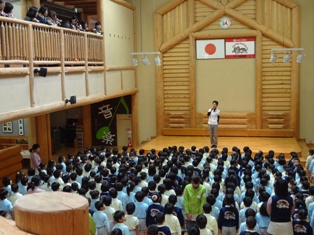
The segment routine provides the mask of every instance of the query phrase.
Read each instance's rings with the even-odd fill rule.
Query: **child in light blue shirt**
[[[240,226],[239,233],[247,231],[249,228],[247,226],[247,218],[252,217],[254,217],[255,219],[256,213],[253,209],[249,208],[245,211],[245,221],[240,224]],[[259,231],[259,227],[257,223],[256,224],[254,228],[255,231]]]
[[[136,201],[137,200],[136,204],[136,208],[134,214],[134,216],[138,218],[139,220],[139,226],[138,231],[139,229],[139,234],[145,234],[147,228],[146,225],[146,214],[148,207],[148,205],[147,204],[143,202],[143,200],[145,196],[143,192],[141,191],[140,191],[135,194]]]
[[[6,198],[8,198],[8,194],[9,194],[7,190],[5,189],[1,189],[0,192],[0,210],[1,210],[5,211],[11,215],[10,219],[13,219],[13,208],[12,203]]]
[[[94,220],[96,224],[97,230],[97,234],[100,235],[105,235],[109,234],[110,230],[110,226],[108,218],[106,214],[103,210],[106,208],[101,200],[95,203],[95,208],[98,210],[94,212],[93,217]]]
[[[257,223],[259,227],[260,234],[263,235],[267,235],[267,229],[269,225],[270,221],[270,217],[267,212],[267,202],[263,202],[263,203],[260,208],[259,213],[257,213],[256,217]]]
[[[129,235],[129,231],[128,227],[124,224],[122,223],[126,221],[125,214],[123,211],[116,211],[113,216],[114,218],[114,220],[116,224],[114,225],[113,230],[117,228],[121,230],[122,231],[122,235]]]

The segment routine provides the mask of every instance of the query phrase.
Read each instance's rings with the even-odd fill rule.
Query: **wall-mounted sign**
[[[236,38],[234,39],[225,39],[225,46],[226,54],[225,58],[255,58],[255,38]]]
[[[196,43],[196,55],[197,59],[214,59],[225,58],[225,44],[224,39],[216,39],[214,40],[197,40]]]

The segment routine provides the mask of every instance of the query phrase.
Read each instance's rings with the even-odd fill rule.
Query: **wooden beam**
[[[156,13],[157,13],[163,16],[165,14],[169,12],[187,0],[172,0],[170,1],[157,10],[156,9]]]
[[[234,1],[230,1],[225,7],[225,9],[234,9],[241,5],[247,1],[249,0],[232,0]]]
[[[224,8],[224,6],[219,2],[215,0],[200,0],[198,1],[216,10],[220,10]]]
[[[135,70],[135,67],[133,66],[106,66],[106,71],[115,71],[130,70]]]
[[[222,38],[226,38],[245,37],[256,37],[257,35],[257,31],[255,30],[246,29],[238,30],[234,30],[230,29],[232,30],[212,30],[204,32],[199,32],[193,33],[193,37],[196,39],[207,39]]]
[[[135,10],[136,9],[132,4],[127,2],[123,0],[112,0],[112,2],[114,2],[118,4],[123,6],[132,10]]]
[[[112,93],[108,95],[94,95],[87,97],[85,97],[77,98],[77,103],[72,105],[65,105],[64,99],[63,101],[62,101],[49,104],[40,106],[31,107],[23,109],[6,112],[0,114],[0,123],[6,122],[18,119],[30,117],[58,111],[81,106],[99,102],[102,101],[120,97],[123,96],[131,95],[138,92],[138,89],[131,89],[123,91]]]
[[[294,0],[274,0],[277,2],[283,5],[284,6],[285,6],[292,9],[293,8],[294,8],[298,6],[298,3]]]
[[[216,20],[220,17],[224,15],[224,10],[217,10],[210,15],[206,17],[202,20],[194,24],[193,26],[189,27],[185,30],[177,35],[173,37],[169,40],[167,42],[163,43],[161,47],[160,46],[160,51],[163,53],[167,52],[170,49],[184,40],[188,37],[189,37],[189,34],[197,31],[205,27]]]
[[[1,68],[0,71],[0,75],[27,75],[31,73],[33,73],[33,71],[32,71],[28,68]],[[1,76],[0,78],[1,80]]]
[[[282,45],[286,47],[291,48],[295,47],[294,43],[289,39],[284,37],[280,34],[267,27],[263,25],[258,24],[255,20],[253,20],[239,12],[232,9],[226,9],[225,11],[227,15],[228,15],[234,18],[241,23],[250,27],[254,29],[259,30],[263,33],[262,34],[272,39]]]

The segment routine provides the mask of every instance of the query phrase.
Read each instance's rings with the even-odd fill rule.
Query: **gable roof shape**
[[[241,23],[253,29],[261,31],[263,35],[264,35],[270,38],[286,47],[294,47],[294,43],[289,39],[278,33],[266,26],[260,24],[239,12],[233,9],[242,4],[248,0],[235,0],[228,3],[224,8],[220,3],[216,5],[217,1],[213,0],[198,0],[207,5],[218,9],[211,14],[212,15],[207,16],[200,21],[195,23],[170,39],[162,44],[159,49],[163,53],[167,52],[171,48],[188,38],[191,33],[194,33],[201,29],[205,27],[219,18],[226,14],[233,17]],[[186,0],[175,0],[175,1],[163,8],[162,12],[157,10],[155,14],[164,14],[168,13],[167,9],[173,9]],[[293,0],[274,0],[287,7],[293,8],[299,5]],[[258,1],[264,1],[262,0],[255,0]]]

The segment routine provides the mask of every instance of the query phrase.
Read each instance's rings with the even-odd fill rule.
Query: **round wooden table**
[[[18,199],[15,204],[14,211],[16,226],[20,229],[26,232],[43,235],[58,234],[70,235],[79,234],[89,234],[89,225],[88,206],[89,208],[88,200],[82,196],[70,193],[58,192],[45,192],[41,193],[28,194]]]

